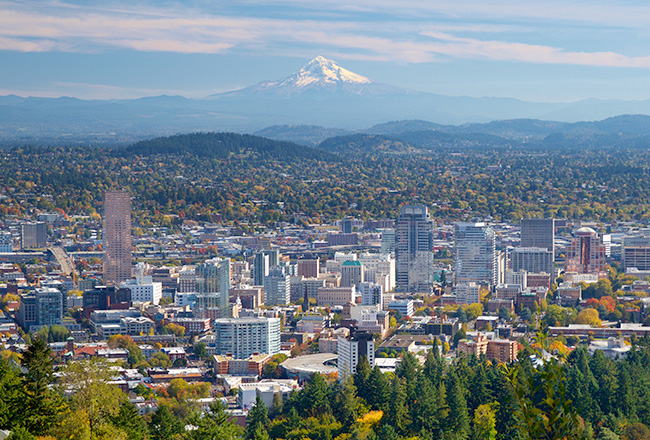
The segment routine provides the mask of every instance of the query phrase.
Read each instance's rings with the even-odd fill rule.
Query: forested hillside
[[[123,188],[133,193],[135,218],[144,224],[168,224],[176,217],[210,221],[217,214],[225,221],[241,223],[291,221],[294,214],[303,213],[313,222],[329,221],[349,215],[361,218],[395,218],[401,204],[417,201],[430,206],[433,217],[445,221],[490,217],[497,221],[518,219],[525,216],[599,220],[610,222],[649,219],[650,215],[650,178],[648,171],[650,151],[643,149],[597,149],[539,152],[519,151],[511,148],[459,147],[445,151],[418,150],[386,153],[377,147],[364,154],[363,145],[353,138],[349,144],[337,142],[336,152],[327,152],[294,144],[228,134],[201,134],[165,138],[114,150],[75,147],[17,148],[5,153],[0,162],[0,215],[23,215],[33,207],[43,210],[61,210],[68,215],[100,212],[103,192],[110,188]]]

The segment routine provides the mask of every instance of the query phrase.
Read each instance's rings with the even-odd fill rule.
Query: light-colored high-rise
[[[375,367],[375,345],[371,334],[359,333],[349,338],[345,338],[339,337],[337,342],[338,366],[338,376],[339,381],[356,374],[358,364],[362,357],[366,357],[371,367]]]
[[[489,283],[492,287],[498,283],[498,267],[497,254],[495,246],[495,234],[493,229],[484,223],[455,223],[454,228],[454,284],[469,283]]]
[[[290,278],[280,266],[276,266],[270,270],[268,275],[264,279],[264,288],[265,298],[264,302],[266,305],[283,306],[289,305],[291,299],[290,290]]]
[[[129,193],[122,191],[107,191],[104,196],[103,238],[104,254],[104,284],[109,285],[116,285],[132,277],[132,249],[131,226],[131,199]]]
[[[221,355],[230,355],[237,359],[245,359],[256,353],[277,354],[280,350],[280,318],[262,318],[252,317],[250,318],[230,318],[216,319],[215,324],[216,348],[216,354]]]
[[[650,236],[644,236],[625,237],[623,240],[622,251],[622,264],[624,269],[632,268],[636,268],[642,271],[650,270]]]
[[[196,265],[195,269],[196,279],[196,294],[195,315],[202,318],[210,318],[212,319],[229,317],[230,263],[230,258],[217,257]]]
[[[433,224],[427,207],[422,205],[414,206],[408,205],[402,207],[396,226],[395,244],[396,250],[396,281],[397,289],[404,291],[414,291],[427,292],[431,290],[434,278],[433,255]]]

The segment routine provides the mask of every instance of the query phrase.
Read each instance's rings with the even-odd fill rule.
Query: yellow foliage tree
[[[586,324],[594,326],[598,326],[602,324],[597,310],[592,308],[588,308],[581,311],[578,315],[576,319],[576,324]]]

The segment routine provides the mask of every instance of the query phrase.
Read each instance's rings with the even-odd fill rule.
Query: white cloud
[[[612,67],[635,67],[646,68],[650,67],[650,56],[636,57],[631,57],[611,52],[573,52],[542,45],[534,45],[501,41],[483,40],[457,37],[443,32],[423,32],[423,34],[441,42],[427,46],[435,53],[461,58],[485,59],[507,61],[518,61],[531,63],[552,64],[581,65]]]
[[[172,7],[153,7],[140,4],[111,7],[110,3],[97,6],[81,6],[58,2],[9,2],[0,0],[0,50],[27,51],[99,51],[106,47],[126,48],[146,52],[157,51],[216,54],[234,50],[268,54],[307,53],[311,54],[332,53],[341,58],[413,63],[433,62],[443,57],[576,65],[650,68],[650,56],[631,56],[611,51],[566,50],[542,44],[533,44],[494,39],[478,39],[475,34],[492,34],[515,35],[526,29],[524,24],[508,21],[506,17],[552,19],[556,22],[578,20],[597,22],[620,23],[625,16],[635,23],[650,19],[650,7],[638,7],[633,18],[630,4],[593,3],[588,9],[583,1],[547,2],[522,1],[478,2],[465,2],[405,0],[397,9],[393,0],[359,0],[351,2],[341,0],[300,2],[301,6],[290,0],[284,0],[283,5],[292,4],[297,8],[333,8],[349,12],[352,16],[346,19],[311,19],[297,20],[262,17],[217,15],[176,4]],[[397,15],[419,12],[424,17],[436,17],[437,22],[446,16],[456,18],[440,25],[387,18],[372,20],[356,20],[353,15],[369,10],[380,13],[394,10]],[[264,1],[250,1],[248,7],[268,3]],[[457,36],[471,32],[473,38]],[[482,13],[484,22],[476,21]],[[499,20],[492,18],[504,14]]]

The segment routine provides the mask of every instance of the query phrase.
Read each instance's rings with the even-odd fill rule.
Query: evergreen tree
[[[371,371],[371,367],[366,356],[362,356],[359,360],[357,366],[357,370],[354,376],[354,384],[357,390],[358,396],[368,402],[369,398],[368,382],[370,377]]]
[[[377,436],[377,440],[397,440],[400,438],[395,429],[392,425],[384,424],[380,429],[378,434]]]
[[[457,439],[466,439],[469,432],[469,418],[467,410],[467,403],[464,394],[464,390],[461,382],[456,372],[451,372],[448,381],[448,391],[447,400],[449,409],[449,413],[446,422],[446,431],[455,435]]]
[[[398,433],[402,434],[405,432],[408,421],[407,419],[408,415],[408,408],[406,400],[406,394],[402,384],[402,380],[398,377],[394,377],[392,384],[392,388],[390,401],[388,411],[385,417],[385,423],[393,427]]]
[[[323,376],[316,372],[304,390],[303,408],[307,414],[316,417],[330,411],[328,388]]]
[[[438,416],[438,412],[439,408],[435,389],[428,378],[423,375],[420,375],[417,383],[418,395],[411,407],[411,412],[412,428],[414,432],[418,432],[422,430],[429,432],[436,432],[440,427],[440,420]]]
[[[417,397],[416,383],[419,370],[419,364],[415,357],[410,352],[406,352],[401,362],[396,369],[396,376],[404,380],[406,390],[407,402],[413,402]]]
[[[242,428],[235,424],[224,410],[223,405],[221,401],[216,401],[210,408],[210,412],[202,416],[198,414],[192,417],[188,422],[197,428],[186,432],[183,438],[187,440],[238,440],[243,435]]]
[[[390,396],[390,389],[388,381],[384,374],[381,371],[378,366],[375,366],[372,371],[368,380],[368,403],[372,410],[380,410],[385,412],[387,409]]]
[[[334,416],[344,427],[349,429],[355,422],[359,414],[359,401],[354,383],[353,377],[349,377],[342,382],[338,381],[333,385],[332,391]]]
[[[485,370],[484,364],[479,364],[475,369],[475,373],[473,377],[469,382],[467,403],[470,414],[474,412],[479,406],[492,400],[487,376]]]
[[[153,415],[149,427],[152,440],[171,440],[181,433],[183,428],[180,421],[174,416],[166,405],[161,405]]]
[[[134,405],[129,402],[123,402],[120,406],[118,413],[111,421],[114,426],[124,431],[127,435],[127,440],[142,440],[147,438],[148,436],[147,426],[144,421],[139,415],[137,410]]]
[[[15,397],[19,384],[19,378],[14,366],[10,363],[9,359],[0,357],[0,429],[8,429],[13,425],[15,417],[13,413],[14,408],[11,404],[15,401]]]
[[[15,417],[15,426],[21,426],[34,435],[40,436],[45,435],[56,422],[58,416],[66,406],[61,396],[50,388],[54,381],[50,347],[41,338],[35,338],[32,343],[22,357],[21,362],[24,371],[20,376],[20,382],[12,404]]]
[[[268,424],[268,414],[267,409],[261,397],[257,394],[255,405],[250,411],[247,419],[246,432],[246,440],[254,440],[259,431],[265,431]]]
[[[613,361],[606,358],[601,350],[596,350],[589,362],[589,366],[594,376],[598,388],[595,391],[594,397],[603,413],[611,413],[616,412],[615,401],[618,391],[618,384],[616,366]]]

